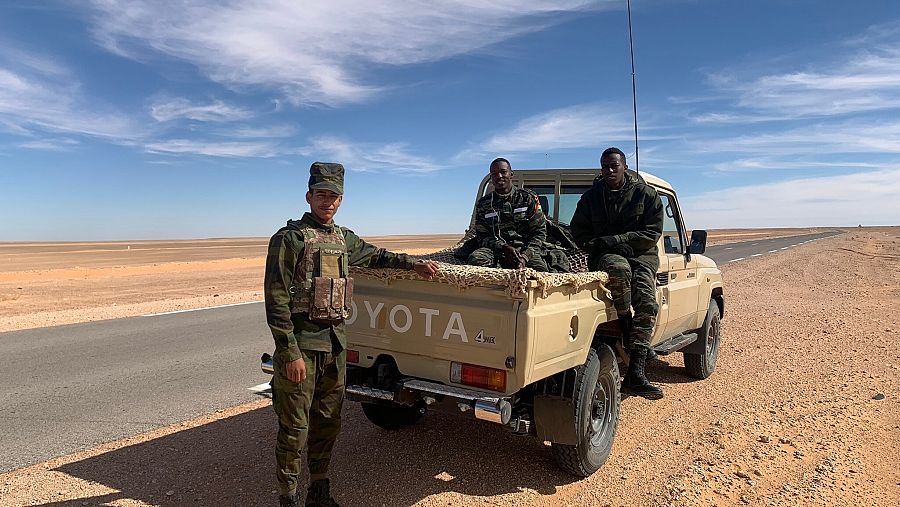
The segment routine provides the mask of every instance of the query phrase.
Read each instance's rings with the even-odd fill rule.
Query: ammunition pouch
[[[332,322],[341,321],[349,317],[351,310],[353,287],[353,278],[346,278],[313,277],[312,292],[308,314],[311,320]]]

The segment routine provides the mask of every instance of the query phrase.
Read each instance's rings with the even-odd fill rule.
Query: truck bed
[[[386,277],[372,269],[354,273],[355,287],[353,314],[347,321],[349,348],[359,353],[358,367],[368,368],[390,357],[402,375],[452,385],[462,385],[451,380],[452,363],[476,365],[504,371],[506,378],[504,394],[511,394],[536,381],[584,362],[585,342],[589,343],[598,324],[616,318],[603,283],[580,281],[581,286],[557,285],[561,276],[576,279],[578,274],[536,274],[541,280],[520,280],[521,286],[512,291],[506,286],[495,284],[468,286],[445,269],[444,280],[432,281]]]

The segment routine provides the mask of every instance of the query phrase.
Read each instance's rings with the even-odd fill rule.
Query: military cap
[[[330,190],[338,194],[343,194],[344,166],[338,163],[314,162],[310,168],[310,176],[308,186],[310,191],[318,189]]]

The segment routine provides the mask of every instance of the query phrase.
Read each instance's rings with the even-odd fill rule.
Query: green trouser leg
[[[315,394],[310,412],[310,430],[308,442],[308,461],[311,481],[326,477],[334,446],[341,428],[341,413],[345,390],[346,368],[346,350],[342,350],[338,355],[325,354],[326,360],[320,365]]]
[[[489,248],[485,247],[481,247],[472,252],[467,259],[467,264],[476,266],[487,267],[499,267],[498,256]],[[526,249],[523,253],[526,259],[525,267],[531,268],[540,271],[545,272],[549,271],[546,261],[543,258],[540,251],[532,249]]]
[[[302,350],[302,356],[306,365],[307,375],[304,381],[296,384],[285,377],[283,364],[276,360],[272,384],[273,404],[278,420],[278,429],[275,449],[277,468],[276,474],[280,495],[292,495],[296,492],[301,463],[301,454],[308,440],[310,475],[326,473],[333,447],[340,429],[340,414],[344,391],[346,351],[334,356],[329,353]]]
[[[631,348],[639,346],[650,350],[650,343],[659,309],[656,290],[656,273],[650,268],[634,261],[632,268],[633,272],[632,283],[632,306],[634,310],[633,327],[631,335],[632,339]]]
[[[549,272],[549,267],[544,259],[540,250],[530,248],[525,250],[524,254],[526,258],[526,267],[534,269],[541,272]]]
[[[487,247],[481,247],[474,250],[468,257],[466,263],[470,265],[485,267],[496,267],[496,259],[492,250]]]
[[[637,347],[649,349],[658,309],[656,298],[656,285],[655,274],[652,269],[634,260],[615,254],[607,254],[600,257],[598,264],[599,269],[606,272],[610,277],[608,285],[613,297],[613,303],[618,314],[629,314],[633,307],[634,314],[631,332],[625,345],[630,350]]]

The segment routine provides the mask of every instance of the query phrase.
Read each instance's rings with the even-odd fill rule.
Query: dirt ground
[[[370,425],[355,402],[346,404],[343,430],[332,465],[333,492],[342,505],[596,505],[600,506],[823,505],[900,506],[900,474],[896,454],[900,436],[900,228],[866,229],[722,267],[726,283],[726,312],[718,368],[711,378],[698,382],[686,376],[679,353],[652,364],[648,375],[666,390],[663,401],[624,398],[618,435],[609,460],[595,475],[579,481],[557,470],[545,443],[514,436],[493,425],[457,416],[430,413],[421,423],[400,432],[387,432]],[[266,399],[0,475],[0,506],[41,505],[272,505],[274,420]],[[109,318],[132,313],[259,299],[261,257],[135,266],[0,272],[0,326],[8,330],[80,319]]]

